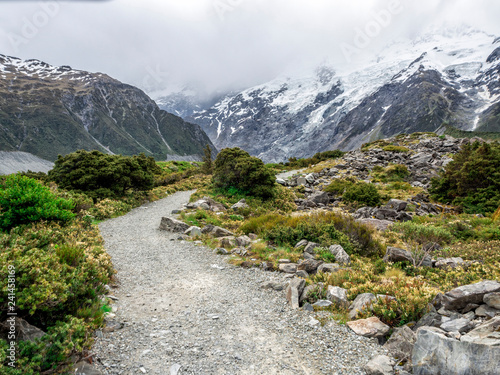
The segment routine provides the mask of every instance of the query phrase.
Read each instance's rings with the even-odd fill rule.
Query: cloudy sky
[[[395,37],[414,37],[433,25],[455,26],[464,24],[480,28],[492,34],[500,35],[500,2],[496,0],[274,0],[156,0],[58,1],[0,0],[0,53],[23,58],[36,58],[55,65],[68,65],[83,70],[104,72],[122,81],[136,85],[150,93],[180,84],[191,84],[209,91],[241,88],[264,82],[286,71],[305,69],[323,61],[346,63],[387,44]]]

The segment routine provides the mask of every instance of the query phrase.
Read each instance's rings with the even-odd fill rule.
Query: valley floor
[[[99,370],[104,374],[285,374],[364,374],[362,368],[375,354],[382,354],[383,349],[373,341],[356,335],[345,326],[331,321],[323,321],[317,313],[291,309],[286,303],[283,291],[261,289],[261,283],[273,281],[287,285],[284,274],[268,272],[255,268],[244,269],[227,264],[222,256],[214,254],[212,249],[191,242],[179,241],[176,234],[158,230],[161,218],[188,201],[192,192],[182,192],[138,208],[124,216],[101,223],[100,230],[117,272],[118,287],[111,292],[119,299],[113,304],[116,316],[108,320],[108,328],[124,326],[112,332],[99,333],[92,351]]]

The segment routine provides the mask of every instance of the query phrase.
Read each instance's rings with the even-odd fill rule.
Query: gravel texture
[[[98,332],[93,350],[96,367],[104,374],[347,374],[364,374],[362,368],[375,354],[384,354],[384,350],[372,340],[357,336],[346,327],[329,320],[325,321],[320,313],[292,310],[286,303],[285,292],[259,288],[265,281],[288,282],[284,274],[235,267],[226,263],[226,258],[201,245],[190,242],[176,240],[177,234],[158,230],[161,218],[188,201],[191,192],[182,192],[133,210],[127,215],[101,223],[100,230],[117,271],[118,287],[110,292],[117,299],[113,305],[114,317],[108,318],[108,327]]]

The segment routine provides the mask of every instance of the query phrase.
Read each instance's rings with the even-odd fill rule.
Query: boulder
[[[340,269],[340,265],[336,263],[323,263],[318,267],[317,272],[329,273],[334,272]]]
[[[477,327],[461,337],[461,342],[470,342],[497,347],[499,347],[500,351],[500,316],[499,316],[487,321]]]
[[[362,293],[357,296],[352,303],[349,309],[350,309],[349,314],[349,319],[353,319],[357,318],[358,314],[365,309],[371,307],[372,304],[377,298],[374,294],[370,293]]]
[[[431,327],[422,327],[417,332],[417,339],[412,353],[413,375],[422,375],[450,374],[471,375],[498,375],[498,368],[499,348],[470,342],[459,341],[447,337],[441,330]]]
[[[471,327],[472,329],[472,324],[470,320],[465,318],[460,318],[458,319],[454,319],[441,324],[441,329],[448,332],[461,332],[459,333],[467,332]]]
[[[202,234],[201,230],[199,227],[195,226],[191,226],[183,233],[191,237],[200,237]]]
[[[168,217],[163,217],[162,216],[161,221],[159,228],[161,230],[171,231],[174,232],[185,232],[190,226],[187,224],[181,221]]]
[[[329,250],[335,257],[336,262],[342,265],[349,265],[351,261],[350,257],[345,251],[341,245],[333,245],[331,246],[330,246]]]
[[[34,326],[30,324],[25,320],[17,317],[11,317],[6,320],[0,324],[0,339],[6,340],[8,342],[12,341],[8,337],[13,327],[15,327],[16,337],[16,341],[33,341],[45,335],[45,332]]]
[[[308,245],[309,241],[305,240],[302,240],[298,242],[295,246],[295,248],[304,247],[306,247]]]
[[[295,274],[297,270],[297,264],[291,263],[287,263],[289,264],[279,264],[279,270],[282,272],[291,274]]]
[[[234,234],[228,230],[225,229],[217,226],[213,226],[210,231],[209,234],[213,235],[212,236],[217,238],[224,237],[234,236]]]
[[[335,304],[341,307],[346,308],[347,308],[349,304],[347,296],[347,293],[346,289],[336,286],[330,286],[332,285],[328,286],[326,298]]]
[[[261,289],[271,289],[276,291],[280,291],[286,288],[285,287],[282,283],[281,283],[273,281],[269,281],[262,283],[260,286]]]
[[[492,293],[489,293],[484,295],[483,300],[484,303],[493,308],[500,310],[500,292],[496,292]]]
[[[413,258],[410,252],[406,251],[406,250],[394,247],[387,247],[386,253],[383,259],[384,262],[402,262],[404,261],[413,262]]]
[[[479,304],[483,302],[483,299],[486,294],[498,292],[500,291],[500,282],[491,280],[488,280],[477,283],[463,286],[454,289],[444,294],[441,299],[441,302],[447,310],[459,310],[464,308],[471,303]]]
[[[389,226],[393,224],[393,222],[388,220],[382,220],[370,218],[360,218],[362,219],[357,219],[356,221],[361,223],[372,227],[378,230],[383,232],[387,230]]]
[[[384,208],[379,208],[374,214],[375,218],[381,220],[390,220],[394,221],[398,215],[398,212],[395,210]]]
[[[400,361],[406,361],[411,359],[413,348],[416,341],[416,334],[408,326],[404,326],[396,329],[389,339],[384,345],[384,348],[387,349],[392,356]]]
[[[276,178],[276,183],[277,183],[283,186],[287,186],[288,185],[286,181],[286,180],[280,178]]]
[[[489,306],[485,304],[484,304],[480,306],[475,310],[475,315],[482,317],[491,318],[495,317],[496,315],[500,315],[500,310],[497,309]]]
[[[308,273],[315,273],[320,265],[323,263],[322,261],[313,259],[305,259],[298,265],[297,269],[298,271],[303,270],[307,272]]]
[[[290,283],[287,288],[286,293],[286,297],[288,301],[293,309],[297,309],[300,307],[299,300],[300,297],[305,287],[305,280],[300,278],[295,278],[290,281]]]
[[[306,179],[307,183],[312,184],[315,182],[315,175],[312,173],[309,174],[305,176],[305,181]]]
[[[191,209],[199,209],[210,210],[210,204],[204,199],[202,199],[195,202],[191,202],[187,204],[186,203],[186,208]]]
[[[381,338],[389,332],[390,328],[389,326],[380,321],[379,317],[370,317],[370,318],[351,321],[347,322],[348,327],[352,330],[358,335],[366,337],[370,337]]]
[[[438,259],[438,260],[435,265],[436,268],[444,269],[448,269],[449,268],[454,269],[465,264],[464,260],[460,257],[454,257],[450,258]]]
[[[367,375],[393,375],[394,373],[393,369],[395,365],[395,361],[391,358],[385,355],[377,355],[370,360],[364,367],[364,369]]]
[[[330,198],[327,192],[320,191],[312,194],[308,199],[316,204],[322,204],[326,205],[330,203]]]
[[[397,212],[406,210],[406,208],[408,204],[408,202],[401,200],[395,199],[391,199],[386,205],[385,207],[389,209],[396,210]]]
[[[236,245],[241,247],[245,247],[249,246],[252,242],[252,241],[248,236],[244,235],[236,238],[235,239]]]
[[[240,201],[233,205],[231,207],[232,210],[244,209],[250,207],[246,204],[246,200],[245,199],[241,199]]]
[[[431,311],[423,316],[417,323],[413,329],[414,329],[415,332],[419,327],[429,326],[439,328],[443,322],[443,317],[435,311]]]
[[[313,306],[322,308],[331,306],[334,303],[328,300],[317,300],[313,305]]]
[[[236,246],[236,242],[234,237],[232,236],[228,236],[230,237],[225,237],[219,238],[220,247],[227,249],[230,249],[235,247]]]
[[[305,246],[304,252],[311,254],[315,254],[314,250],[321,246],[318,244],[313,242],[309,242],[306,247]]]
[[[299,301],[301,303],[306,299],[309,293],[315,290],[319,286],[316,284],[313,284],[306,286],[300,296]]]

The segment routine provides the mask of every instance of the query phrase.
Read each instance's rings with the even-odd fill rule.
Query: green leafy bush
[[[73,201],[58,198],[51,192],[49,188],[37,181],[28,177],[19,175],[10,175],[0,181],[0,230],[7,231],[17,226],[39,221],[57,221],[63,223],[70,221],[75,216],[71,211],[74,207]]]
[[[462,208],[465,213],[488,213],[493,212],[500,206],[500,143],[496,142],[490,144],[475,142],[472,144],[466,144],[461,148],[460,152],[454,155],[454,160],[447,165],[438,178],[432,178],[430,191],[432,198],[441,202],[458,206]]]
[[[229,192],[233,194],[239,191],[244,194],[265,198],[273,197],[275,184],[275,178],[273,175],[260,159],[251,156],[247,152],[237,148],[226,148],[221,151],[216,158],[213,177],[213,183],[215,187]]]
[[[96,151],[89,152],[81,150],[64,156],[59,156],[55,164],[54,169],[49,172],[49,178],[54,181],[62,188],[84,193],[90,196],[95,200],[103,198],[113,198],[124,196],[129,189],[136,191],[146,191],[152,189],[155,181],[154,174],[162,172],[152,157],[146,157],[143,153],[138,156],[130,157],[115,155],[109,155]]]
[[[350,177],[345,179],[334,179],[324,190],[327,192],[342,196],[343,200],[347,202],[352,202],[359,205],[372,206],[378,206],[381,202],[382,198],[374,185],[370,183],[358,182]]]
[[[412,221],[408,221],[406,222],[401,222],[395,223],[391,226],[391,230],[398,233],[401,233],[403,241],[410,243],[416,243],[420,245],[424,245],[428,243],[436,243],[443,245],[452,242],[453,236],[448,229],[444,228],[416,223]]]
[[[306,217],[294,216],[293,217],[275,214],[268,214],[257,217],[251,218],[244,224],[239,229],[245,233],[255,233],[260,235],[266,239],[281,245],[293,247],[299,241],[303,239],[319,243],[323,246],[338,244],[342,245],[348,254],[357,254],[370,257],[374,257],[381,256],[383,252],[383,247],[374,237],[375,233],[373,229],[355,221],[351,216],[346,216],[331,212],[326,213],[320,213]]]

